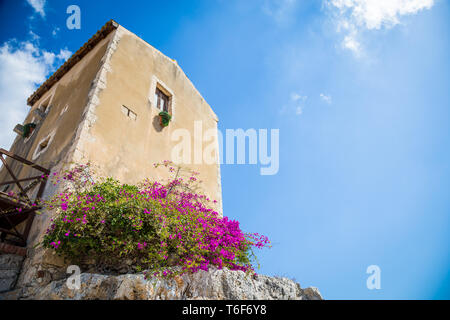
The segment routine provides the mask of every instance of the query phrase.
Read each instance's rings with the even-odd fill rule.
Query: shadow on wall
[[[156,115],[153,119],[152,123],[154,128],[157,132],[161,132],[162,131],[164,127],[160,124],[160,119],[159,115]]]

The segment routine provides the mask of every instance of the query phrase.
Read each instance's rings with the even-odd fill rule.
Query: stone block
[[[13,289],[15,282],[17,277],[15,275],[14,277],[4,278],[0,278],[0,292],[4,292]]]
[[[24,257],[19,255],[9,254],[1,254],[0,257],[0,270],[4,270],[15,269],[19,270],[21,267]]]

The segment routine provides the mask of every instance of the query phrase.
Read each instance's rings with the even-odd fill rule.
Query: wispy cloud
[[[289,100],[287,103],[280,111],[281,114],[290,113],[294,113],[298,116],[302,114],[305,106],[305,103],[308,98],[306,95],[302,95],[296,92],[292,92]]]
[[[296,115],[301,115],[302,113],[303,115],[304,103],[307,99],[307,96],[302,96],[296,93],[293,93],[291,96],[291,100],[294,104],[295,112]]]
[[[36,13],[40,14],[43,19],[45,16],[45,12],[44,8],[46,3],[46,0],[27,0],[27,1],[33,8],[36,12]]]
[[[60,28],[59,27],[55,27],[52,31],[52,36],[55,37],[56,37],[60,30]]]
[[[16,123],[22,123],[28,111],[26,100],[39,85],[44,82],[49,73],[55,70],[58,65],[59,65],[70,56],[71,52],[65,49],[60,50],[59,54],[40,49],[36,44],[31,41],[18,42],[14,41],[9,41],[0,46],[0,102],[1,100],[0,111],[3,117],[0,117],[0,126],[2,129],[2,134],[0,137],[0,147],[9,148],[14,139],[15,135],[12,131]]]
[[[291,96],[291,101],[295,101],[293,102],[300,101],[305,101],[307,98],[307,96],[303,96],[295,92],[292,92],[290,98]]]
[[[40,38],[40,36],[39,36],[31,30],[30,29],[29,34],[33,41],[38,41]]]
[[[332,102],[332,99],[330,95],[327,95],[323,93],[320,93],[320,98],[325,102],[329,104],[333,103]]]
[[[362,55],[363,49],[360,40],[362,31],[370,30],[389,29],[401,23],[402,16],[416,14],[422,10],[429,9],[434,5],[434,0],[324,0],[326,5],[333,13],[336,20],[337,27],[337,31],[344,33],[344,38],[342,41],[342,47],[351,51],[358,56]]]
[[[297,0],[265,0],[262,8],[263,12],[274,19],[276,23],[281,25],[289,23],[293,17],[294,11],[297,5]]]

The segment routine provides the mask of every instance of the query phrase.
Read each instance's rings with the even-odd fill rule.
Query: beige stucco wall
[[[165,160],[172,160],[172,148],[180,141],[171,141],[174,130],[185,129],[191,133],[191,146],[194,147],[194,121],[201,122],[203,132],[213,127],[217,135],[217,117],[203,98],[176,63],[124,28],[120,27],[116,32],[116,42],[107,67],[105,88],[98,93],[98,99],[93,112],[94,116],[89,131],[81,137],[79,161],[91,161],[103,175],[115,177],[125,183],[135,183],[147,178],[166,178],[164,171],[154,169],[153,164]],[[219,202],[217,208],[221,212],[220,166],[218,161],[212,164],[191,164],[185,166],[200,172],[200,178],[203,182],[203,191],[211,197]],[[153,104],[154,82],[156,78],[174,95],[173,119],[167,128],[160,128],[157,115],[159,111]],[[137,114],[136,120],[129,119],[121,110],[123,104]],[[203,143],[205,147],[210,143]]]
[[[117,30],[113,31],[74,66],[46,93],[32,107],[24,123],[30,122],[34,118],[33,110],[39,107],[42,101],[53,95],[49,111],[45,118],[38,126],[29,140],[25,142],[22,137],[17,137],[10,150],[15,153],[54,171],[71,162],[91,162],[101,175],[114,177],[125,183],[137,183],[145,178],[166,179],[165,171],[154,169],[153,164],[165,160],[171,160],[172,149],[179,141],[172,141],[172,134],[179,129],[186,129],[190,134],[190,144],[194,147],[194,123],[201,124],[203,132],[212,128],[217,136],[217,117],[210,107],[176,63],[127,30],[119,26]],[[35,278],[37,270],[65,267],[65,262],[52,255],[49,250],[33,249],[34,245],[39,242],[50,222],[51,213],[46,212],[36,217],[30,232],[28,255],[18,282],[19,286],[43,280]],[[185,166],[200,172],[200,178],[203,182],[203,191],[218,202],[216,209],[222,214],[220,171],[217,141],[204,142],[203,147],[212,146],[217,160],[211,164],[191,164]],[[153,104],[155,80],[164,85],[174,96],[173,119],[167,128],[161,128],[157,118],[159,111]],[[40,141],[53,131],[54,137],[46,151],[33,160],[33,155]],[[28,177],[37,173],[22,165],[13,165],[14,171],[19,178]],[[125,116],[121,109],[123,104],[137,114],[137,118],[133,120]],[[49,197],[57,190],[49,183],[44,194]],[[0,182],[9,179],[3,169],[0,173]]]

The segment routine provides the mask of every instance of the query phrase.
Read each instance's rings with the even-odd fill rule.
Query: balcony
[[[0,190],[6,186],[13,186],[10,192],[0,191],[0,242],[2,242],[24,247],[26,246],[29,233],[37,210],[41,209],[40,202],[50,171],[26,159],[0,148],[0,160],[3,165],[2,171],[5,170],[8,174],[9,178],[4,181],[0,181]],[[11,167],[12,162],[16,162],[21,166],[27,166],[32,168],[36,172],[40,174],[18,179],[16,175]],[[11,159],[9,162],[5,160],[4,156]]]

